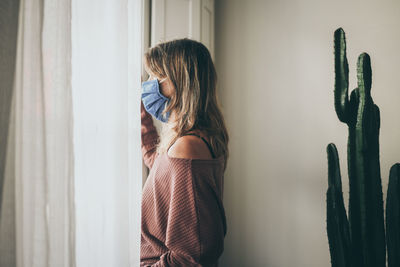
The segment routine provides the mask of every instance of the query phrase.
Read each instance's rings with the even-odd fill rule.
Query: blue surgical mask
[[[162,111],[164,110],[166,106],[169,102],[169,98],[162,95],[159,89],[159,83],[157,79],[152,79],[154,80],[149,80],[142,83],[142,94],[141,96],[143,104],[148,113],[152,115],[157,119],[163,122],[167,122],[171,112],[168,112],[164,115],[162,115]]]

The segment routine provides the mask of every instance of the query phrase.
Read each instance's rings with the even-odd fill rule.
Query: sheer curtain
[[[17,266],[72,266],[74,262],[74,252],[73,165],[72,121],[71,84],[70,86],[71,69],[70,60],[71,56],[70,1],[66,0],[47,1],[33,0],[21,0],[20,5],[16,72],[15,81],[15,165],[16,249]]]
[[[139,266],[140,244],[140,214],[142,163],[140,145],[140,100],[142,8],[142,0],[20,0],[18,40],[14,85],[14,114],[15,126],[14,143],[9,145],[15,154],[5,162],[14,169],[15,188],[6,189],[15,191],[15,202],[16,262],[18,266]]]

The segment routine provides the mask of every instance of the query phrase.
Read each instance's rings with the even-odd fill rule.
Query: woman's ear
[[[160,91],[165,97],[170,98],[174,92],[175,88],[174,87],[171,80],[169,79],[167,79],[165,80],[159,84]]]

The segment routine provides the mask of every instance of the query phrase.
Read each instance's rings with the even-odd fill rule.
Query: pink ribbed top
[[[143,189],[142,204],[141,253],[140,251],[141,266],[218,266],[218,259],[224,250],[224,238],[227,232],[225,213],[222,201],[223,187],[224,159],[223,155],[217,158],[209,159],[194,159],[172,158],[165,153],[160,155],[156,152],[156,146],[159,137],[156,129],[153,124],[151,115],[146,112],[142,104],[142,151],[145,164],[151,169]]]

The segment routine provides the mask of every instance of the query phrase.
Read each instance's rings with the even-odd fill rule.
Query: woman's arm
[[[146,111],[142,102],[141,103],[141,147],[144,163],[150,170],[152,166],[157,155],[156,148],[159,141],[159,136],[157,130],[154,126],[152,116]]]

